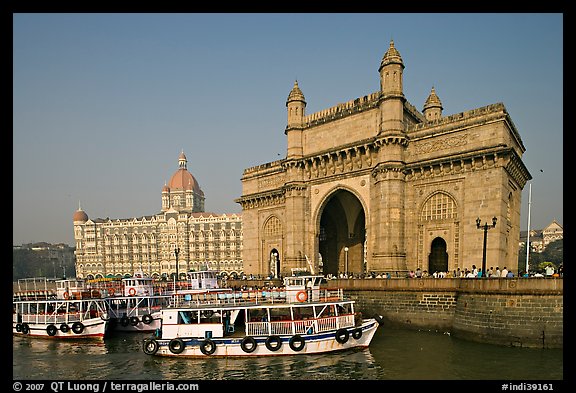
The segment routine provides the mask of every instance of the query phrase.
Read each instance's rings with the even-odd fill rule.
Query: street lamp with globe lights
[[[497,220],[498,219],[494,216],[492,219],[492,224],[490,227],[487,222],[483,225],[481,225],[481,220],[479,217],[476,219],[476,223],[477,229],[481,229],[484,231],[483,244],[483,249],[482,270],[482,274],[485,278],[486,276],[486,255],[487,237],[487,233],[488,229],[490,229],[495,228]]]

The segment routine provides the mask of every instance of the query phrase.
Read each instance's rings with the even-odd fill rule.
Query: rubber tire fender
[[[157,352],[159,347],[158,342],[154,339],[145,339],[143,343],[143,352],[148,355],[153,355]]]
[[[67,333],[70,329],[70,328],[66,323],[62,323],[60,326],[60,331],[64,333]]]
[[[301,336],[297,334],[297,335],[292,336],[289,341],[289,345],[292,350],[296,352],[300,351],[304,348],[305,344],[305,339]]]
[[[47,326],[46,330],[48,335],[51,336],[55,336],[58,330],[56,326],[52,324],[51,324]]]
[[[142,321],[143,323],[148,325],[152,323],[153,319],[153,318],[150,314],[146,314],[142,317]]]
[[[170,351],[175,354],[179,354],[183,352],[185,348],[185,345],[182,339],[176,338],[170,340],[168,346]]]
[[[133,316],[131,317],[130,318],[130,324],[133,326],[137,326],[140,321],[137,316]]]
[[[84,325],[80,322],[74,322],[74,324],[72,326],[72,331],[76,334],[81,334],[84,330]]]
[[[359,340],[362,337],[363,333],[362,328],[359,327],[359,328],[354,329],[352,332],[352,336],[355,340]]]
[[[257,343],[255,339],[253,337],[249,336],[245,336],[242,340],[240,344],[242,350],[247,353],[252,353],[257,347]]]
[[[205,340],[201,342],[200,347],[201,352],[206,355],[210,355],[214,353],[216,349],[216,344],[210,339],[205,339]]]
[[[268,337],[267,338],[265,342],[266,348],[271,351],[278,351],[282,346],[282,341],[280,337],[276,335],[272,335]]]

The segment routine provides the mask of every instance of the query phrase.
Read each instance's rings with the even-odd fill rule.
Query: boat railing
[[[289,302],[289,299],[294,297],[287,296],[287,291],[282,288],[264,289],[232,291],[216,291],[201,293],[179,293],[172,295],[169,307],[190,307],[211,304],[224,305],[263,304],[285,303]],[[300,297],[296,296],[297,302],[302,303],[311,302],[340,301],[344,300],[344,294],[341,288],[335,289],[324,289],[313,292],[309,296],[307,291],[297,291],[304,294]]]
[[[342,328],[353,327],[355,322],[353,313],[344,315],[309,319],[305,320],[294,320],[276,321],[246,322],[246,332],[249,336],[272,335],[282,335],[309,334],[318,333]]]

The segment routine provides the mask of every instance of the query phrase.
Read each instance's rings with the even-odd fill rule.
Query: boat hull
[[[71,322],[59,324],[43,323],[37,323],[27,322],[21,323],[13,321],[13,335],[18,336],[35,338],[58,339],[84,339],[103,340],[107,330],[108,323],[99,317],[97,318],[85,319],[81,321]]]
[[[234,357],[298,355],[307,354],[318,354],[351,349],[368,347],[379,325],[375,319],[367,319],[362,322],[361,326],[347,329],[329,331],[311,335],[291,336],[275,336],[280,338],[281,344],[276,342],[269,346],[276,349],[269,349],[267,342],[268,336],[258,336],[251,339],[250,345],[246,345],[247,341],[242,337],[208,338],[191,338],[165,339],[149,338],[144,340],[143,347],[145,353],[151,355],[173,357]]]

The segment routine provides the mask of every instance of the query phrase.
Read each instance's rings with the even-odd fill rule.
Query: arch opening
[[[321,273],[325,275],[331,274],[335,276],[342,274],[359,274],[364,273],[366,268],[365,255],[366,220],[364,209],[359,199],[349,191],[340,189],[329,196],[321,212],[318,231],[318,247]]]

